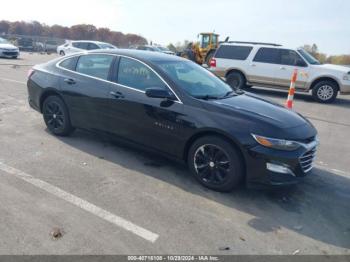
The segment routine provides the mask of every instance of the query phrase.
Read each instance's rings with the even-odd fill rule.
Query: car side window
[[[84,42],[75,43],[78,45],[76,46],[75,47],[86,50],[88,49],[88,44],[90,43]]]
[[[119,63],[118,78],[117,82],[122,85],[144,91],[148,88],[155,88],[155,87],[167,89],[167,87],[163,81],[149,68],[140,62],[129,58],[121,57]]]
[[[280,60],[282,65],[300,66],[306,66],[306,65],[302,58],[293,50],[281,49],[280,53],[281,57],[281,59]]]
[[[106,80],[108,79],[109,71],[114,58],[114,56],[108,55],[82,55],[84,56],[80,56],[79,60],[78,60],[76,68],[76,72],[99,78]]]
[[[101,48],[97,45],[93,43],[88,43],[87,49],[90,50],[94,50],[99,49]]]
[[[221,45],[217,51],[215,55],[215,58],[231,59],[236,60],[246,60],[249,55],[252,49],[252,47],[250,46],[235,46],[225,45]]]
[[[280,62],[280,50],[276,48],[260,48],[252,61],[264,63],[279,64]]]
[[[78,42],[72,42],[72,46],[76,48],[80,48],[80,43]]]
[[[70,70],[74,71],[75,69],[78,57],[71,57],[73,58],[69,58],[62,61],[59,65],[59,66],[64,68]]]

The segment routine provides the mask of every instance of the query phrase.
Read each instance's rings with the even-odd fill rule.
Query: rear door
[[[298,76],[296,84],[296,88],[304,89],[306,85],[308,78],[308,66],[307,64],[296,51],[287,49],[280,49],[280,65],[275,75],[275,84],[282,87],[290,87],[291,78],[293,74],[294,69],[298,69]]]
[[[233,69],[237,69],[242,70],[247,76],[246,68],[248,63],[247,59],[250,54],[252,50],[252,46],[225,45],[221,45],[215,54],[216,63],[216,67],[218,67],[214,70],[221,76],[225,76],[224,75],[228,70]]]
[[[82,43],[80,42],[72,42],[70,46],[67,48],[67,52],[65,53],[69,53],[67,54],[72,53],[80,52],[84,49],[80,48],[82,47]]]
[[[280,56],[279,49],[273,48],[261,47],[257,52],[251,63],[249,64],[248,69],[248,81],[252,83],[257,85],[261,84],[266,85],[275,85],[275,75],[280,66],[279,63]]]
[[[108,102],[109,92],[113,83],[109,81],[110,69],[116,56],[104,54],[89,54],[75,58],[77,61],[74,70],[72,67],[64,68],[64,60],[60,65],[65,71],[61,79],[61,87],[65,100],[68,105],[73,124],[79,127],[81,127],[93,129],[106,130],[108,125],[108,121],[106,113],[108,108],[106,106]]]

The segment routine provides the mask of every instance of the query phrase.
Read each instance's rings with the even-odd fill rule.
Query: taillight
[[[28,79],[33,75],[35,71],[31,68],[31,70],[30,68],[27,74],[27,77]]]
[[[210,67],[216,67],[216,59],[212,58],[211,57],[210,63]]]

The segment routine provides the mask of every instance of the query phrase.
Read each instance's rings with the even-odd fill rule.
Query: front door
[[[161,78],[147,65],[140,61],[131,58],[121,57],[119,62],[118,69],[116,69],[116,85],[111,87],[109,101],[110,99],[111,132],[122,136],[128,139],[169,154],[178,154],[174,151],[174,145],[182,140],[182,130],[179,124],[183,110],[183,104],[179,101],[172,101],[156,98],[147,97],[145,93],[146,88],[162,88],[166,89],[170,92],[172,92]]]
[[[296,88],[304,89],[308,79],[308,66],[305,61],[301,58],[299,54],[293,50],[284,49],[280,49],[280,64],[275,74],[275,84],[279,86],[288,88],[290,85],[292,76],[295,69],[297,69],[298,73],[296,85]]]

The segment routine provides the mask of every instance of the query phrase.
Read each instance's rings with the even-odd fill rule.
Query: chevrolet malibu
[[[256,187],[288,185],[294,184],[311,171],[317,147],[317,132],[311,123],[300,115],[279,105],[264,100],[251,94],[233,90],[224,82],[210,72],[192,62],[179,57],[153,52],[133,50],[103,50],[77,54],[57,59],[34,67],[29,73],[27,82],[30,106],[42,114],[48,130],[56,136],[67,136],[76,128],[80,128],[97,131],[121,138],[150,150],[187,163],[191,172],[200,183],[211,189],[219,191],[231,191],[244,180],[248,186]]]

